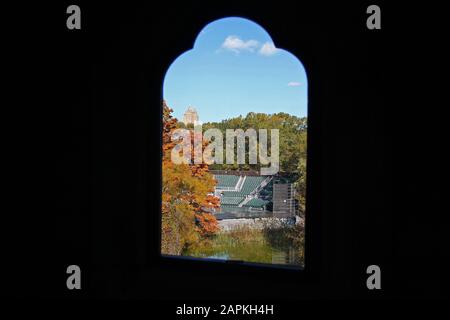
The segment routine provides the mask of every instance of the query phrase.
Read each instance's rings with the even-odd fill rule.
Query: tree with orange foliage
[[[180,255],[184,249],[204,238],[215,234],[219,229],[217,221],[214,215],[209,212],[219,207],[219,198],[212,195],[216,182],[209,170],[207,164],[174,164],[171,159],[172,150],[178,141],[172,141],[172,133],[177,127],[177,120],[170,115],[172,111],[163,100],[163,128],[162,137],[163,141],[162,150],[163,155],[162,164],[162,243],[161,249],[163,254]],[[193,133],[191,136],[194,140]]]

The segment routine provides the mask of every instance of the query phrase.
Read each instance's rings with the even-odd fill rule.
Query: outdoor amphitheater
[[[220,208],[214,212],[215,215],[218,220],[247,218],[282,217],[294,216],[296,211],[295,199],[295,191],[292,184],[280,183],[276,176],[261,176],[251,172],[230,171],[220,172],[212,172],[217,182],[214,193],[220,200]]]

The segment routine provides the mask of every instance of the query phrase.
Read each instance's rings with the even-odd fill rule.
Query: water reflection
[[[283,250],[272,248],[271,251],[271,264],[292,265],[300,265],[300,259],[297,249],[296,251],[294,247],[290,247],[285,250]],[[216,259],[221,260],[243,260],[246,258],[241,255],[224,252],[219,252],[221,253],[216,253],[212,255],[206,256],[206,258]],[[258,261],[252,261],[255,262],[260,262]]]

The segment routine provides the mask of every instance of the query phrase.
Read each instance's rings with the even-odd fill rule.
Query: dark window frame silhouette
[[[268,272],[283,273],[291,274],[292,271],[299,275],[301,279],[311,279],[315,269],[316,261],[319,261],[317,251],[313,256],[312,251],[312,236],[308,236],[308,229],[312,229],[313,225],[313,220],[316,220],[316,230],[318,219],[310,219],[309,216],[305,222],[304,263],[304,267],[299,267],[298,265],[261,263],[257,263],[246,261],[239,261],[187,256],[168,255],[161,253],[161,240],[162,220],[161,209],[159,212],[159,230],[157,250],[158,263],[168,267],[194,266],[197,268],[209,270],[236,270],[240,271],[247,270]],[[309,63],[299,57],[287,46],[276,47],[282,48],[296,57],[301,63],[304,68],[308,84],[307,105],[308,131],[307,129],[307,159],[306,182],[306,193],[305,216],[311,209],[311,190],[312,192],[311,182],[317,179],[312,177],[311,166],[313,162],[311,148],[311,141],[315,134],[312,134],[311,125],[312,125],[311,116],[311,80],[309,70]],[[181,55],[187,51],[191,50],[195,47],[192,46],[180,51],[175,57],[167,66],[160,83],[163,85],[166,73],[174,61]],[[274,39],[271,32],[267,31],[267,25],[252,18],[242,17],[251,21],[262,27]],[[201,30],[207,25],[223,18],[233,17],[235,16],[224,16],[213,19],[208,19],[199,30]],[[161,168],[160,184],[162,187],[162,159],[160,160]],[[160,187],[159,208],[161,208],[162,195]],[[161,101],[164,99],[162,85],[160,91]],[[162,130],[159,143],[162,149]],[[162,106],[160,112],[160,118],[162,122]],[[317,232],[314,237],[317,241]],[[195,34],[199,36],[200,31]],[[198,39],[195,36],[193,40]],[[274,40],[273,43],[278,43]]]

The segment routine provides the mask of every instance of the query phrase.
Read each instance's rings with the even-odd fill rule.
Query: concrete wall
[[[223,232],[229,231],[241,227],[248,227],[252,228],[261,229],[268,224],[275,225],[279,224],[281,226],[282,223],[287,221],[291,224],[304,223],[303,219],[297,216],[290,218],[265,218],[247,219],[249,218],[233,219],[219,220],[218,222],[219,226]]]

